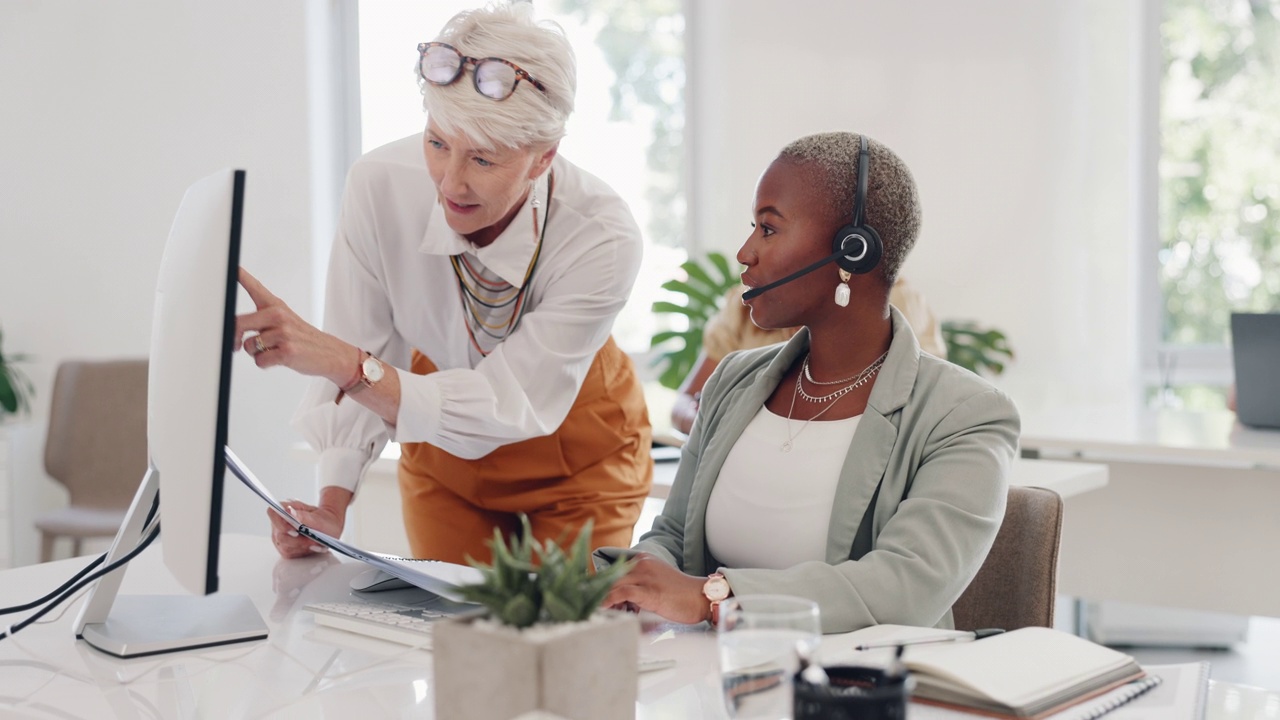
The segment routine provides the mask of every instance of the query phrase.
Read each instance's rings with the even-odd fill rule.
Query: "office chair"
[[[69,491],[70,505],[38,517],[34,523],[41,532],[41,563],[52,559],[55,541],[60,537],[71,538],[73,556],[80,555],[83,539],[115,536],[147,467],[147,359],[110,361],[69,361],[59,364],[54,384],[45,453],[45,471]]]
[[[1030,626],[1053,627],[1056,581],[1063,503],[1058,493],[1041,488],[1010,487],[1005,517],[991,550],[976,576],[952,608],[956,629],[1000,628],[1010,630]]]

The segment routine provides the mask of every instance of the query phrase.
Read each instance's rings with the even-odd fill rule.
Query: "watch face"
[[[728,597],[730,589],[727,580],[722,576],[710,576],[704,584],[703,592],[708,599],[714,601],[721,601]]]
[[[376,383],[382,379],[384,372],[382,364],[373,356],[369,356],[363,361],[362,366],[363,373],[369,383]]]

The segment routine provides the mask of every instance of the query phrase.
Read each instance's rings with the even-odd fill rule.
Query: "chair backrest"
[[[69,490],[72,506],[105,509],[127,508],[147,468],[147,391],[148,361],[141,359],[109,361],[67,361],[59,365],[54,383],[44,461],[46,472]]]
[[[1057,568],[1062,515],[1062,500],[1055,492],[1040,488],[1010,487],[1005,517],[990,553],[972,582],[952,608],[956,629],[1002,628],[1008,631],[1029,626],[1053,627]]]

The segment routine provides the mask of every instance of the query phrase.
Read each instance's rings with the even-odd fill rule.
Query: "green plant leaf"
[[[655,301],[651,307],[652,311],[656,313],[671,313],[684,315],[692,320],[697,319],[704,319],[697,309],[679,305],[666,301]]]
[[[716,267],[721,277],[721,285],[728,283],[733,284],[738,283],[740,274],[730,266],[730,264],[724,254],[717,252],[709,252],[707,258]]]
[[[684,339],[688,337],[688,331],[677,331],[672,330],[668,331],[661,331],[653,335],[650,340],[650,348],[655,348],[673,339],[679,338]]]
[[[717,298],[681,280],[670,280],[660,286],[666,290],[686,295],[690,300],[688,307],[692,307],[696,304],[702,308],[715,308],[717,304]]]
[[[14,413],[18,412],[18,404],[19,400],[16,390],[12,384],[7,370],[0,367],[0,408],[3,408],[5,412]]]
[[[1014,352],[1005,335],[1002,331],[992,328],[982,328],[970,321],[944,321],[941,325],[944,341],[947,347],[947,360],[978,374],[986,371],[998,376],[1006,369],[1005,361],[1013,359]]]
[[[654,364],[662,366],[659,375],[659,383],[672,389],[678,388],[695,365],[702,343],[702,331],[707,321],[720,309],[725,294],[740,282],[740,276],[723,254],[714,252],[707,255],[706,266],[694,260],[687,261],[680,266],[686,277],[665,281],[662,288],[684,299],[684,304],[659,300],[650,307],[654,313],[660,315],[682,315],[689,326],[683,331],[674,331],[664,327],[651,337],[650,348],[656,348],[668,343],[675,344],[677,339],[683,340],[683,345],[669,350],[654,358]]]

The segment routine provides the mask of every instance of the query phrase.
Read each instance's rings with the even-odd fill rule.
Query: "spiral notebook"
[[[1048,716],[1043,720],[1094,720],[1104,717],[1108,720],[1200,720],[1204,717],[1208,682],[1209,662],[1196,662],[1183,664],[1146,666],[1147,676],[1121,686],[1056,714]],[[908,720],[971,720],[982,716],[948,707],[911,703],[908,709]]]

